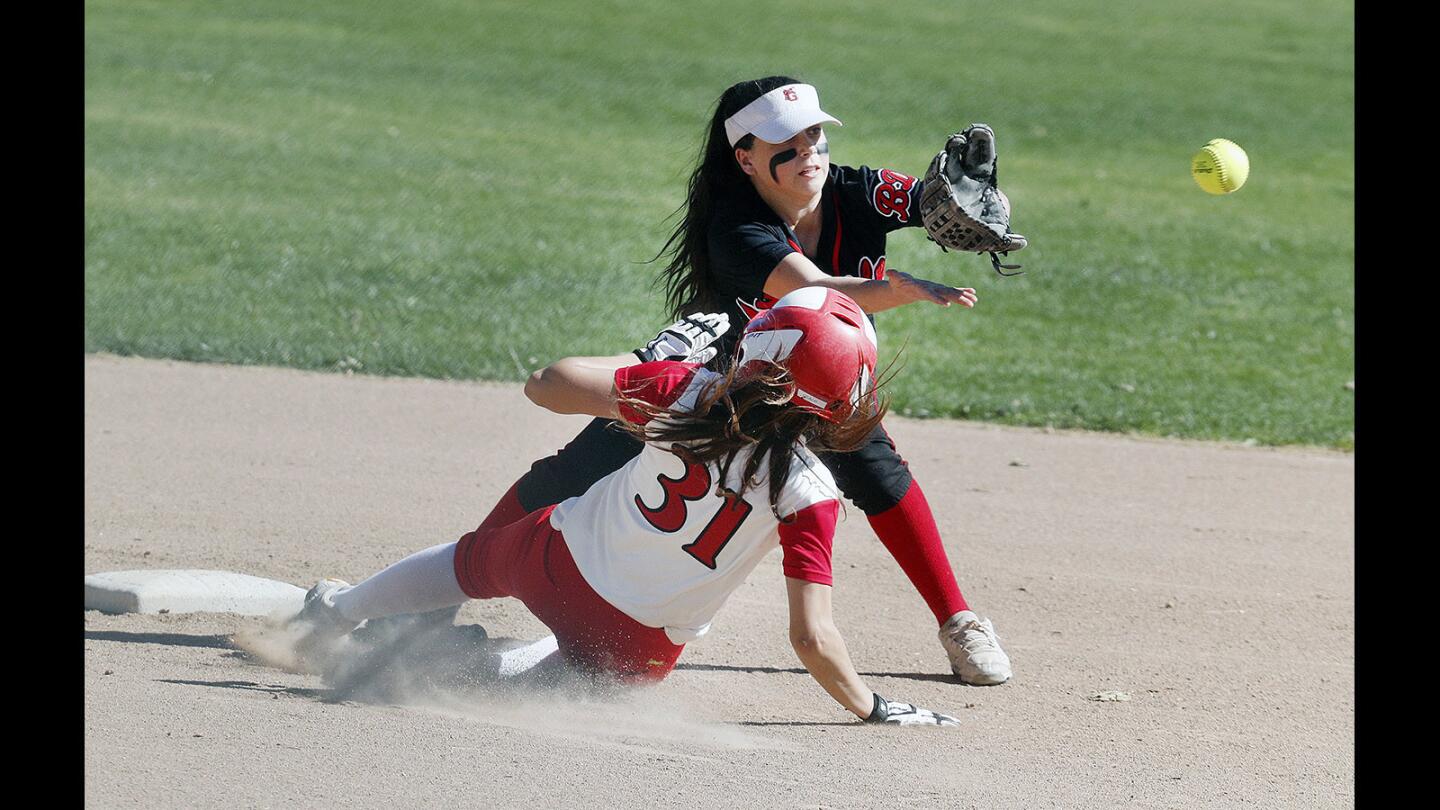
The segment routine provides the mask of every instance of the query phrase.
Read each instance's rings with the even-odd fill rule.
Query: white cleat
[[[989,619],[982,620],[972,611],[966,610],[958,613],[948,619],[939,629],[939,638],[950,659],[953,672],[965,683],[975,685],[994,685],[1004,683],[1012,677],[1011,663],[1000,645],[998,637]]]
[[[343,580],[326,578],[319,581],[307,591],[302,610],[287,622],[287,627],[295,630],[298,634],[294,643],[294,653],[301,668],[318,673],[344,637],[361,623],[345,618],[333,604],[335,591],[352,586]]]

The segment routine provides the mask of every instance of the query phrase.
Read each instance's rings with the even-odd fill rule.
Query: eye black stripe
[[[773,156],[770,162],[770,172],[772,176],[772,180],[778,181],[777,170],[778,166],[796,158],[798,154],[797,150],[792,148],[780,152]]]

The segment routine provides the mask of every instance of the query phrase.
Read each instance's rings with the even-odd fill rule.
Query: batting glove
[[[705,363],[715,356],[717,349],[711,345],[729,329],[728,313],[698,313],[681,319],[663,330],[644,347],[633,352],[643,363],[663,360]]]
[[[892,724],[904,726],[919,725],[958,726],[959,722],[957,718],[905,703],[888,701],[874,692],[874,708],[864,722]]]

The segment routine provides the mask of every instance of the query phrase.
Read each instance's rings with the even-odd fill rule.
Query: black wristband
[[[877,693],[873,693],[874,701],[872,711],[869,716],[865,718],[864,722],[869,723],[879,723],[884,721],[888,715],[888,704],[886,700]]]
[[[641,348],[631,351],[638,358],[641,363],[650,362],[646,356],[648,348]]]

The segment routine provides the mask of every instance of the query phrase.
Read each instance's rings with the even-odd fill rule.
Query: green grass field
[[[647,338],[667,320],[650,259],[661,248],[715,99],[730,82],[784,71],[818,85],[825,108],[846,123],[830,132],[833,160],[921,173],[948,133],[983,120],[998,131],[1002,185],[1015,203],[1014,228],[1031,238],[1023,277],[996,278],[984,257],[942,253],[914,229],[891,238],[888,265],[928,278],[976,287],[982,300],[973,312],[917,304],[877,316],[883,356],[905,345],[904,370],[891,388],[897,412],[1199,438],[1354,447],[1354,4],[1329,0],[1188,3],[1030,2],[1011,7],[929,2],[758,3],[425,1],[403,4],[328,2],[86,2],[85,337],[86,351],[387,374],[514,380],[566,353],[618,353]],[[1213,136],[1238,141],[1252,157],[1249,184],[1226,198],[1203,194],[1187,174],[1190,155]]]

